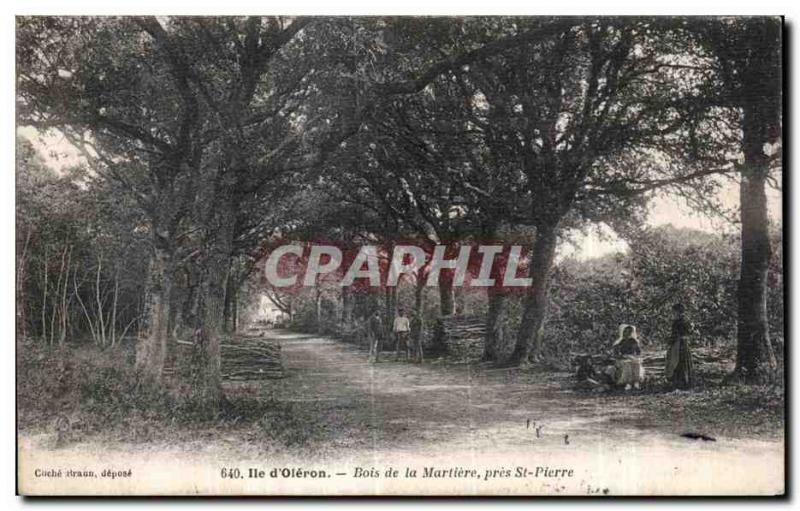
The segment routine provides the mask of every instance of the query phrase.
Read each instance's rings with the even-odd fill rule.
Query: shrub
[[[693,343],[700,345],[731,347],[735,345],[737,310],[736,296],[739,267],[739,239],[737,235],[715,234],[666,226],[642,231],[630,241],[630,251],[625,254],[614,254],[586,261],[570,259],[561,262],[555,269],[551,289],[551,308],[546,330],[545,357],[564,362],[569,351],[596,353],[609,348],[621,323],[635,324],[645,345],[662,349],[670,335],[672,304],[679,300],[687,307],[687,316],[694,325]],[[782,351],[783,327],[783,292],[780,230],[772,231],[775,252],[769,274],[769,302],[768,317],[776,351],[780,355]]]

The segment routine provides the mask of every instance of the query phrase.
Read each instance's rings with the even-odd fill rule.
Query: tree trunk
[[[321,311],[322,298],[321,289],[317,286],[315,289],[315,326],[318,333],[322,333],[322,309]]]
[[[218,410],[222,397],[221,374],[221,338],[223,334],[225,291],[228,274],[227,267],[227,261],[220,263],[218,255],[214,255],[207,263],[207,272],[201,287],[202,298],[201,329],[200,335],[202,354],[199,367],[195,368],[200,394],[209,412],[213,413]]]
[[[506,299],[506,295],[504,291],[499,289],[490,288],[488,294],[488,308],[486,320],[486,329],[484,343],[484,352],[482,358],[485,361],[499,361],[503,346],[498,345],[502,341],[500,331],[503,321]]]
[[[386,324],[388,325],[392,324],[397,313],[396,292],[397,287],[385,287],[385,308]]]
[[[208,229],[206,242],[207,256],[203,261],[204,269],[201,290],[201,331],[199,336],[203,343],[203,356],[199,358],[200,366],[196,368],[201,395],[209,412],[214,414],[219,410],[223,398],[221,372],[221,342],[224,332],[226,295],[229,289],[229,279],[231,279],[231,255],[233,251],[234,211],[230,197],[223,195],[219,197],[218,206],[212,217],[207,220]]]
[[[65,275],[65,265],[67,253],[69,249],[69,246],[65,244],[61,257],[61,261],[54,291],[54,298],[52,306],[49,343],[52,345],[55,341],[56,323],[56,317],[59,316],[59,327],[61,323],[61,319],[59,315],[61,311],[62,279],[65,285],[68,272]]]
[[[48,247],[46,243],[44,246],[44,269],[43,278],[42,297],[41,320],[41,338],[43,342],[47,342],[47,324],[46,317],[48,293]]]
[[[162,247],[156,246],[149,265],[144,312],[145,324],[137,344],[136,367],[146,378],[156,381],[160,381],[165,361],[169,319],[170,300],[173,286],[172,259],[170,251]]]
[[[116,335],[117,329],[116,322],[117,324],[117,309],[118,305],[119,283],[119,271],[117,267],[114,276],[114,287],[112,304],[111,317],[109,323],[110,327],[111,341],[111,347],[115,346],[117,339]]]
[[[63,279],[60,314],[60,331],[58,344],[61,346],[66,342],[68,323],[69,321],[67,291],[71,262],[72,248],[70,244],[67,255],[66,266],[66,272]]]
[[[443,316],[449,316],[455,314],[455,300],[453,284],[453,276],[440,273],[439,280],[440,310],[440,314]]]
[[[232,328],[231,332],[235,334],[237,332],[239,320],[238,315],[238,292],[235,292],[232,299],[233,300],[232,305]]]
[[[555,226],[545,226],[537,229],[537,234],[532,248],[529,277],[533,280],[525,295],[523,315],[521,320],[514,350],[507,364],[511,366],[523,365],[527,363],[530,356],[538,356],[541,351],[548,301],[548,295],[550,279],[557,241],[557,235]]]
[[[414,333],[414,342],[418,349],[422,347],[425,335],[424,311],[425,299],[425,290],[426,288],[424,278],[427,268],[424,266],[417,271],[414,296],[415,298],[414,314],[416,319],[417,327],[416,331]]]
[[[463,290],[463,286],[454,290],[455,314],[458,315],[466,315],[470,314],[470,312],[464,291]]]
[[[26,290],[26,280],[27,258],[32,229],[28,229],[23,247],[21,252],[18,256],[16,278],[16,317],[17,321],[16,326],[17,335],[21,338],[27,338],[28,334],[26,309],[27,305]]]
[[[777,363],[770,341],[767,314],[767,277],[771,253],[765,184],[769,168],[769,158],[764,152],[764,146],[769,140],[767,125],[768,120],[757,103],[744,108],[743,128],[745,161],[740,187],[741,215],[741,267],[738,291],[738,322],[736,371],[749,383],[767,382],[773,378]]]
[[[74,296],[75,296],[83,312],[92,337],[93,342],[98,343],[98,339],[96,330],[91,316],[84,302],[81,297],[80,290],[78,285],[77,280],[78,265],[76,265],[73,275]]]
[[[95,297],[97,308],[97,318],[96,325],[97,323],[101,342],[101,346],[105,347],[107,342],[106,329],[103,307],[103,301],[101,295],[100,279],[102,270],[102,257],[98,258],[98,263],[96,271],[95,286]]]
[[[229,279],[227,286],[224,299],[223,314],[223,331],[227,333],[231,332],[230,331],[231,317],[231,297],[230,288],[231,284]]]
[[[426,289],[424,278],[424,271],[427,268],[423,267],[417,271],[415,287],[415,292],[414,296],[415,300],[415,313],[421,315],[423,314],[425,289]]]
[[[354,302],[354,298],[352,290],[343,287],[342,292],[342,300],[343,304],[342,317],[342,321],[347,324],[351,323],[353,318]]]
[[[181,327],[181,306],[178,295],[177,290],[170,296],[171,304],[168,313],[168,334],[165,347],[165,366],[170,367],[174,367],[177,360],[177,343],[179,334]]]
[[[234,330],[233,320],[234,310],[234,305],[237,292],[235,278],[233,278],[231,269],[228,269],[228,274],[232,276],[226,280],[227,282],[224,301],[224,313],[223,330],[227,333],[232,333]]]

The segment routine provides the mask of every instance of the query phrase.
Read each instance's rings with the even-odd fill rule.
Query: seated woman
[[[616,385],[625,386],[625,390],[629,390],[632,386],[636,388],[640,388],[640,384],[644,379],[645,373],[640,356],[641,350],[637,336],[635,326],[631,325],[621,324],[619,328],[619,334],[617,339],[612,346],[612,351],[615,358],[614,371],[614,381]]]

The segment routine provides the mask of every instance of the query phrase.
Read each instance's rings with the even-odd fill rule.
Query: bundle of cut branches
[[[281,356],[281,351],[279,342],[273,339],[264,338],[259,335],[242,335],[226,339],[220,344],[221,356],[221,372],[223,379],[240,381],[245,380],[253,380],[281,378],[285,376]],[[194,348],[196,344],[186,341],[178,341],[179,346],[190,348]]]
[[[240,338],[236,344],[230,343],[221,345],[221,371],[223,378],[231,380],[248,380],[278,378],[282,378],[284,374],[281,358],[280,345],[276,342],[271,340],[254,338]]]
[[[448,316],[438,319],[436,326],[434,336],[435,349],[449,358],[463,362],[480,360],[484,350],[485,320],[479,316]]]

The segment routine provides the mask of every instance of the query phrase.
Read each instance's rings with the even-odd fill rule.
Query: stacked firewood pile
[[[485,320],[482,316],[447,316],[437,320],[434,332],[433,345],[434,351],[449,358],[463,362],[479,360],[482,356],[484,348]]]
[[[732,370],[734,355],[723,350],[716,350],[703,347],[699,347],[692,350],[692,358],[697,370],[701,371],[705,374],[712,374],[723,375]],[[614,358],[608,354],[584,354],[573,354],[573,364],[577,369],[576,376],[579,380],[583,380],[610,365],[614,364]],[[655,351],[651,349],[642,353],[641,358],[647,380],[664,376],[666,361],[666,348]]]
[[[221,371],[223,379],[234,380],[250,380],[284,378],[284,370],[282,366],[280,344],[275,340],[258,337],[244,336],[235,339],[234,343],[221,344]]]
[[[280,343],[276,340],[263,337],[258,333],[251,331],[244,335],[238,335],[222,342],[220,346],[221,354],[221,374],[224,380],[240,381],[283,378],[285,374],[282,363]],[[182,341],[177,341],[181,350],[191,352],[195,347],[194,342]]]
[[[615,363],[615,358],[608,354],[577,354],[573,356],[573,363],[578,369],[577,375],[579,379],[583,379],[582,376],[591,373],[590,368],[592,368],[596,371],[600,370]],[[643,353],[641,359],[647,375],[658,374],[663,374],[665,365],[665,357],[663,353],[659,354],[653,353]]]
[[[650,376],[663,374],[665,369],[666,361],[666,356],[662,353],[660,354],[643,354],[642,360],[642,364],[645,370],[645,374]]]
[[[721,377],[732,371],[735,363],[735,352],[728,348],[717,348],[701,346],[691,348],[692,357],[696,372],[701,372],[708,377]],[[657,353],[645,353],[643,357],[643,363],[646,373],[650,375],[663,375],[666,363],[666,349]]]

